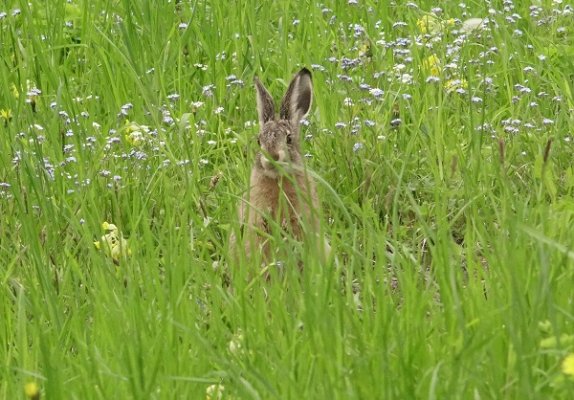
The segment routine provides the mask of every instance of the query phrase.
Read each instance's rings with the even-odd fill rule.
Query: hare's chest
[[[266,219],[271,218],[277,223],[281,225],[289,224],[296,220],[300,213],[299,206],[301,193],[293,184],[287,181],[277,180],[270,180],[264,185],[260,185],[256,191],[252,193],[251,202],[253,207],[257,208],[259,213]]]

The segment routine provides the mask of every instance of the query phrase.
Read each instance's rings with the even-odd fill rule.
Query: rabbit
[[[308,115],[313,99],[312,77],[309,69],[303,68],[294,77],[290,83],[280,105],[279,115],[275,115],[275,106],[272,97],[259,79],[255,77],[256,96],[260,130],[257,141],[260,148],[251,171],[249,192],[242,199],[238,211],[242,235],[242,240],[247,260],[251,259],[255,252],[261,253],[263,262],[268,263],[273,261],[273,249],[269,238],[275,228],[280,227],[283,236],[288,235],[301,242],[317,244],[317,249],[323,260],[327,260],[331,251],[328,243],[325,238],[320,237],[320,205],[315,184],[312,178],[308,176],[300,150],[299,137],[299,122]],[[237,248],[237,238],[234,234],[229,240],[232,248]]]

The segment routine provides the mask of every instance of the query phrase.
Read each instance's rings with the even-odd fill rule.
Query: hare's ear
[[[257,105],[258,112],[259,118],[260,126],[269,121],[274,119],[275,115],[275,109],[273,99],[269,93],[257,77],[255,77],[255,81]]]
[[[295,126],[298,126],[300,120],[304,118],[308,113],[311,107],[313,93],[311,72],[304,67],[292,80],[282,101],[280,112],[280,118],[291,121]]]

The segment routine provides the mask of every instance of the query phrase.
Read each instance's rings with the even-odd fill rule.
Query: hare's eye
[[[286,138],[286,141],[289,146],[292,142],[292,135],[290,134],[288,134]]]

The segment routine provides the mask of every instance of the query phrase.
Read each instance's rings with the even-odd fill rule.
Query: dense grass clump
[[[485,399],[568,398],[574,389],[574,184],[574,8],[565,1],[341,1],[190,1],[80,0],[40,2],[4,1],[0,6],[0,394],[0,398],[99,399],[149,398],[274,399]],[[324,229],[338,261],[322,264],[309,246],[275,238],[275,246],[290,246],[289,258],[265,270],[228,258],[228,237],[237,226],[236,205],[246,189],[258,132],[253,76],[258,75],[277,99],[295,72],[304,66],[312,70],[315,95],[312,111],[301,130],[303,150],[322,197]]]

